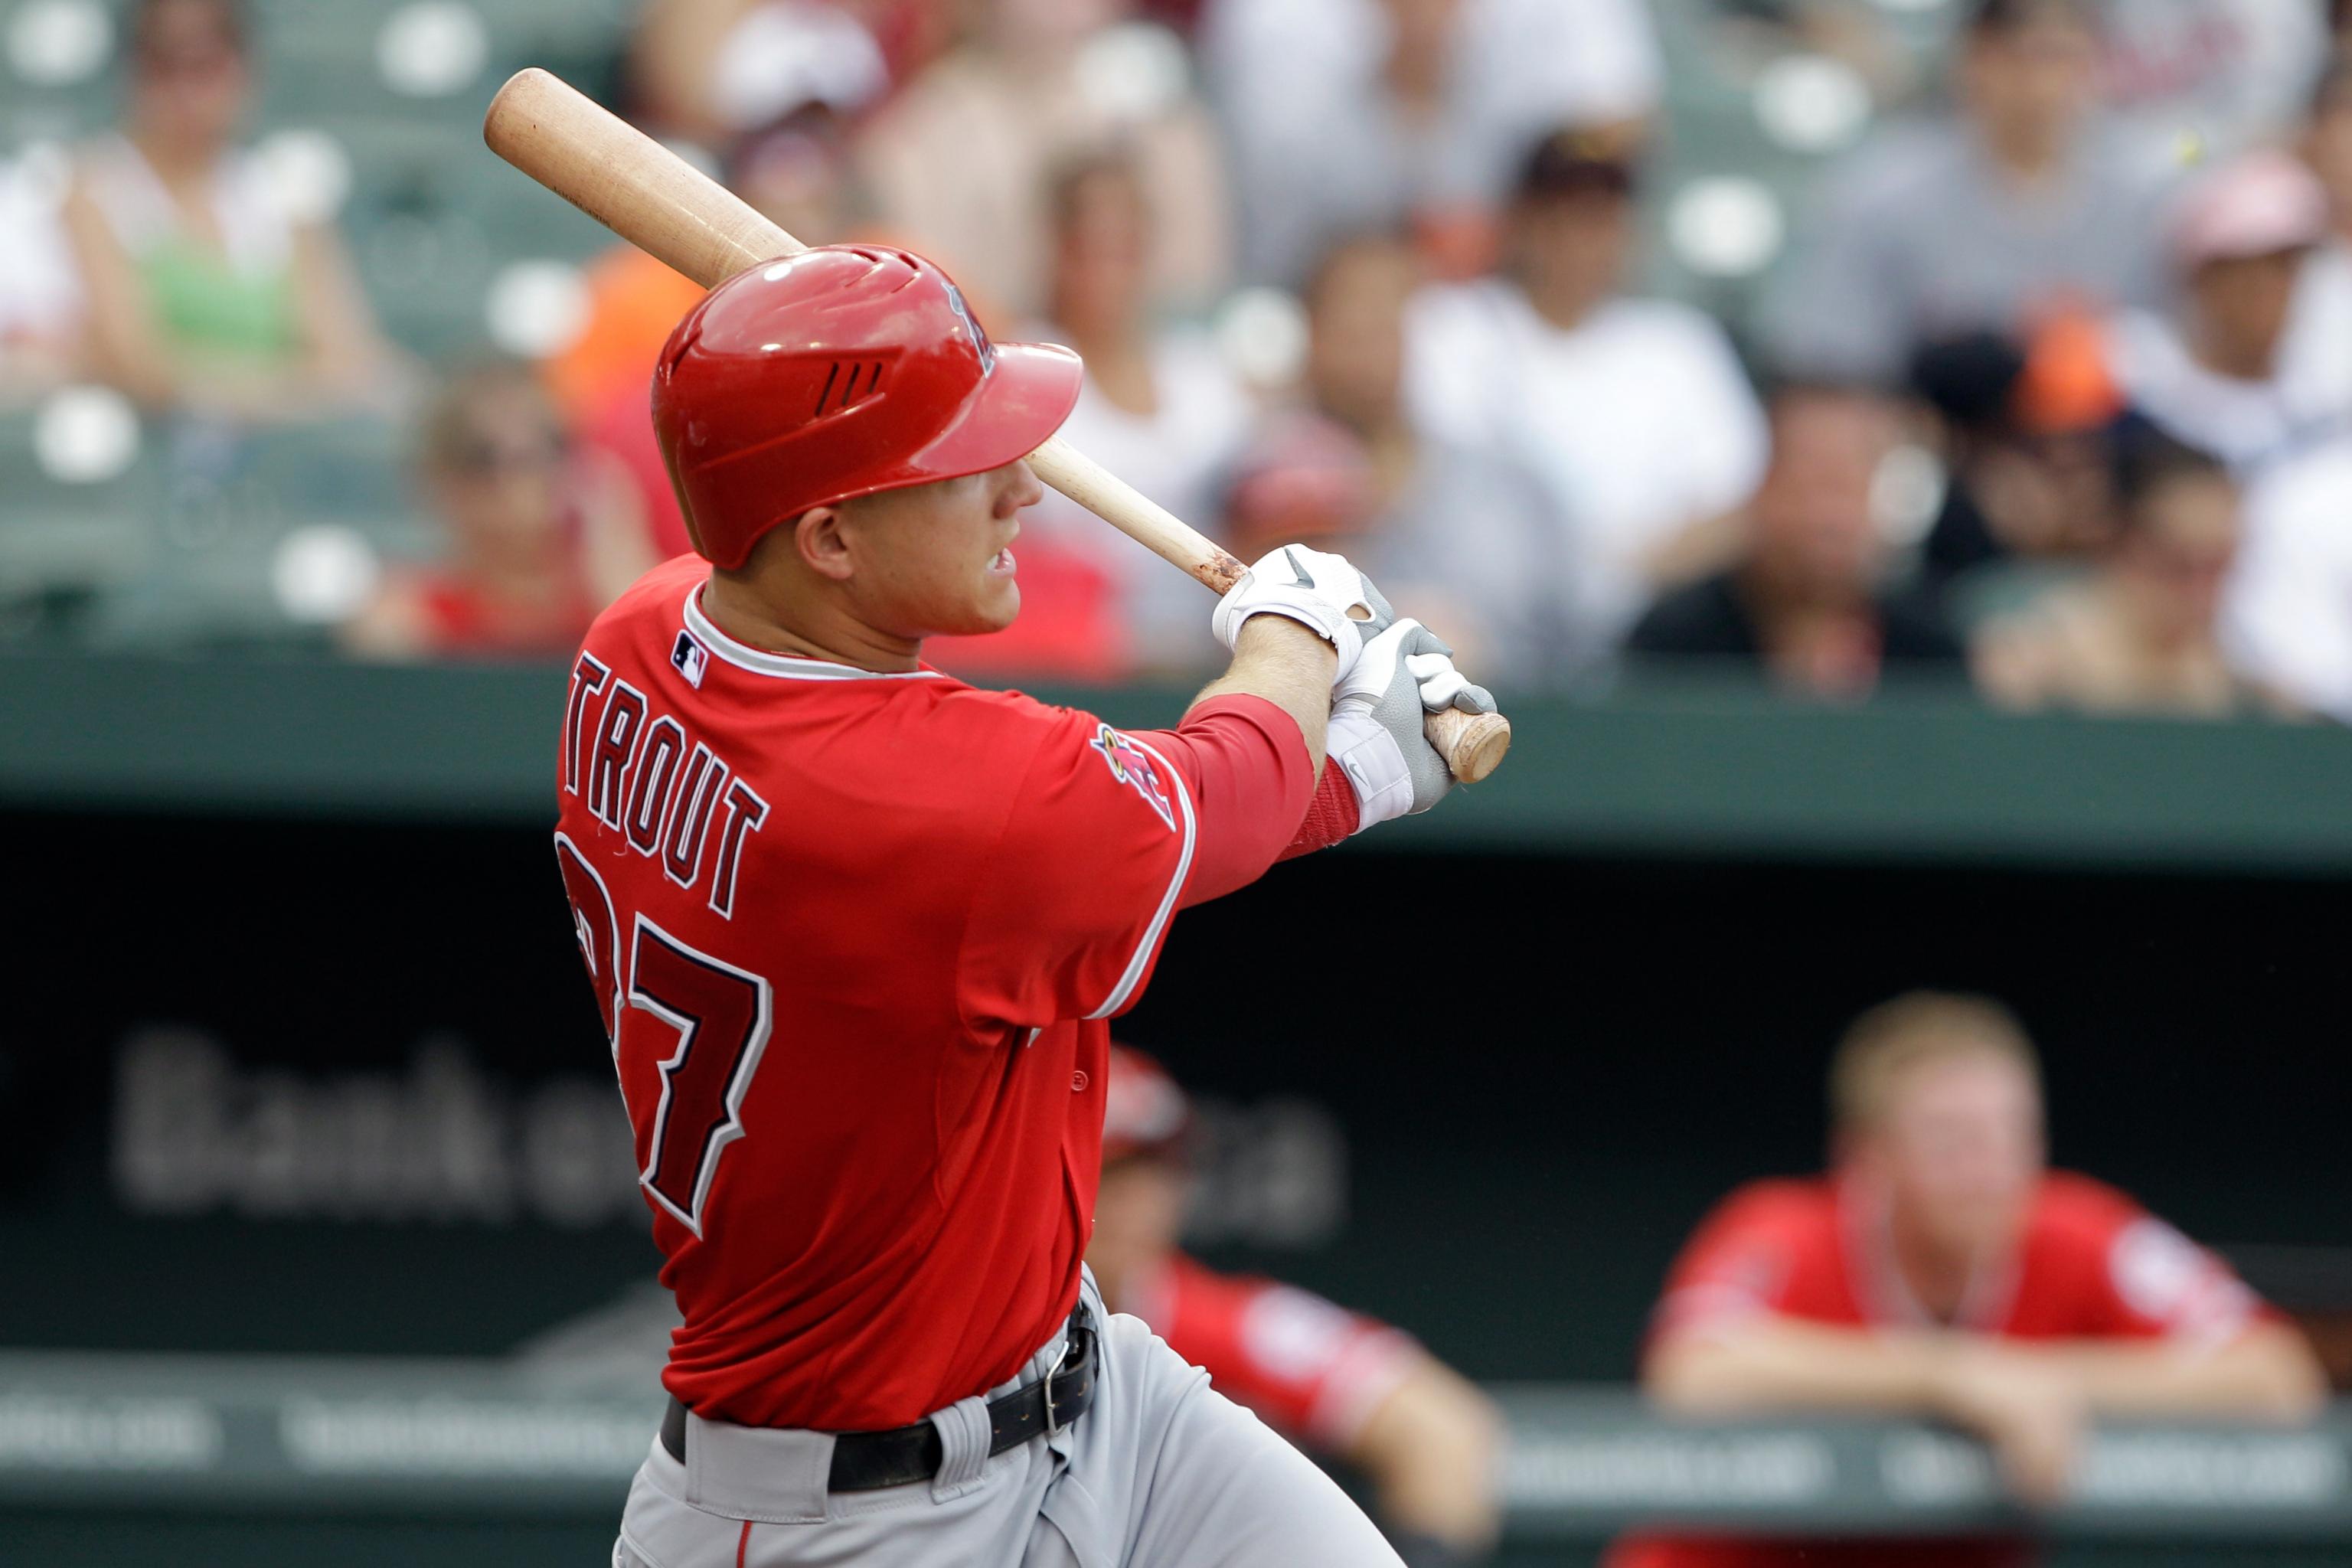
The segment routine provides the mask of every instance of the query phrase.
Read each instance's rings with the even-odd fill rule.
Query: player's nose
[[[1041,500],[1044,493],[1042,486],[1025,459],[1016,459],[1002,470],[1006,481],[999,492],[998,516],[1009,516]]]

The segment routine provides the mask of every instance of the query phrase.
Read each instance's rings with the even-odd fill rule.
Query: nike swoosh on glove
[[[1333,645],[1339,657],[1334,681],[1344,679],[1353,668],[1365,641],[1387,630],[1395,620],[1394,611],[1383,595],[1343,556],[1293,543],[1272,551],[1256,562],[1220,600],[1213,615],[1212,628],[1220,642],[1230,651],[1247,619],[1257,614],[1279,614],[1305,624]]]

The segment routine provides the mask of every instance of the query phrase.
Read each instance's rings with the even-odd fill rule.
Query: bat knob
[[[1511,739],[1510,721],[1499,713],[1473,714],[1449,710],[1428,716],[1425,725],[1426,737],[1444,759],[1455,781],[1468,784],[1481,782],[1494,772],[1507,752]]]

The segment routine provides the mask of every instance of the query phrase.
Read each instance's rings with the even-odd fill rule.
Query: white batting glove
[[[1443,756],[1425,740],[1424,715],[1450,708],[1478,714],[1496,711],[1496,700],[1485,689],[1469,683],[1454,667],[1450,648],[1413,619],[1397,621],[1366,643],[1353,670],[1335,687],[1327,740],[1328,761],[1339,765],[1358,797],[1359,832],[1377,823],[1430,809],[1452,786],[1454,780]]]
[[[1277,548],[1256,562],[1220,600],[1213,616],[1212,631],[1229,651],[1234,647],[1241,627],[1253,615],[1280,614],[1309,626],[1337,648],[1339,659],[1334,680],[1344,679],[1355,666],[1365,641],[1386,630],[1395,619],[1393,609],[1375,587],[1342,556],[1296,544]]]

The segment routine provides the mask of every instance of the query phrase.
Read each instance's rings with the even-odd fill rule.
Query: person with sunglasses
[[[550,397],[526,366],[495,361],[457,373],[436,395],[421,418],[416,458],[419,485],[448,538],[443,557],[430,565],[398,565],[385,572],[367,605],[341,629],[346,650],[376,658],[562,657],[577,645],[599,609],[654,562],[654,546],[604,453],[574,448]]]

